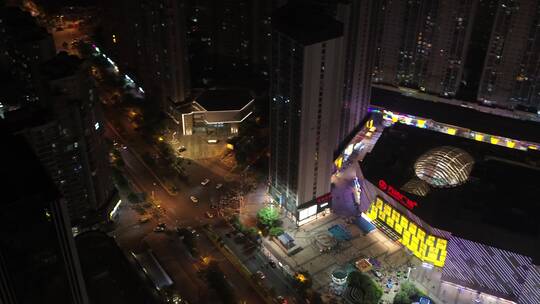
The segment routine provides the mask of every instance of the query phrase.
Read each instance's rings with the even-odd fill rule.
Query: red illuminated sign
[[[411,200],[402,194],[392,186],[387,184],[384,180],[379,180],[378,187],[396,200],[401,204],[410,210],[411,210],[418,205],[415,201]]]
[[[317,198],[316,197],[316,202],[319,204],[329,202],[331,200],[332,194],[330,193],[326,193],[328,194],[325,194]]]

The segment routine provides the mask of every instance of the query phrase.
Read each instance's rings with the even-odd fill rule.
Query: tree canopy
[[[232,304],[236,303],[236,297],[233,290],[230,285],[230,284],[226,279],[223,273],[216,262],[212,262],[206,270],[206,279],[211,287],[217,291],[220,296],[223,303],[228,304]]]
[[[421,291],[418,290],[415,285],[409,282],[403,282],[400,287],[400,289],[396,295],[393,302],[395,304],[408,304],[417,301],[420,297],[424,295]]]
[[[383,292],[381,288],[368,276],[358,271],[354,271],[349,274],[348,279],[348,283],[349,287],[353,290],[351,294],[355,299],[351,299],[356,303],[369,304],[377,304],[382,296]]]
[[[257,214],[257,218],[259,223],[263,226],[268,227],[266,228],[271,228],[277,225],[279,218],[279,209],[273,206],[268,206],[259,210]]]

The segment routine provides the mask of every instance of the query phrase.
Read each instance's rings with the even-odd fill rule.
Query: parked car
[[[207,177],[206,179],[204,179],[201,183],[202,186],[206,186],[210,181]]]
[[[194,203],[198,203],[199,202],[198,198],[194,196],[190,196],[190,200]]]
[[[382,274],[378,271],[374,270],[372,270],[372,272],[376,277],[380,279],[381,277],[382,279]]]
[[[189,226],[185,228],[187,229],[187,230],[192,233],[195,237],[199,237],[200,235],[198,233],[193,227]]]
[[[216,185],[216,189],[218,189],[222,188],[223,184],[219,183]]]
[[[259,271],[256,272],[256,274],[257,278],[261,280],[265,279],[266,276],[265,276],[263,272],[259,270]]]
[[[150,217],[142,217],[139,219],[139,223],[146,223],[150,221]]]
[[[165,227],[160,226],[156,226],[153,231],[156,232],[163,232],[165,231]]]

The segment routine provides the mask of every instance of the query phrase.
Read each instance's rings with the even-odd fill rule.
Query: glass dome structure
[[[442,146],[430,150],[419,157],[415,163],[414,166],[415,173],[418,178],[426,182],[433,187],[443,188],[454,187],[464,183],[467,181],[474,165],[474,159],[470,154],[460,148],[449,146]]]

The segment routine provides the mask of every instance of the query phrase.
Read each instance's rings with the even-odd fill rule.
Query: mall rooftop
[[[440,102],[435,102],[404,95],[402,93],[373,87],[372,89],[371,106],[383,108],[389,111],[412,115],[433,120],[438,122],[470,129],[478,132],[505,137],[513,139],[540,143],[540,123],[532,121],[513,118],[489,114],[470,108],[463,106],[456,106],[451,104]]]
[[[450,232],[456,236],[532,257],[536,262],[540,261],[540,248],[536,244],[540,244],[540,223],[537,219],[540,214],[540,153],[536,151],[524,151],[512,149],[415,127],[400,124],[396,124],[385,129],[373,149],[360,164],[361,168],[366,179],[376,186],[383,180],[411,200],[418,204],[411,211],[433,227]]]

